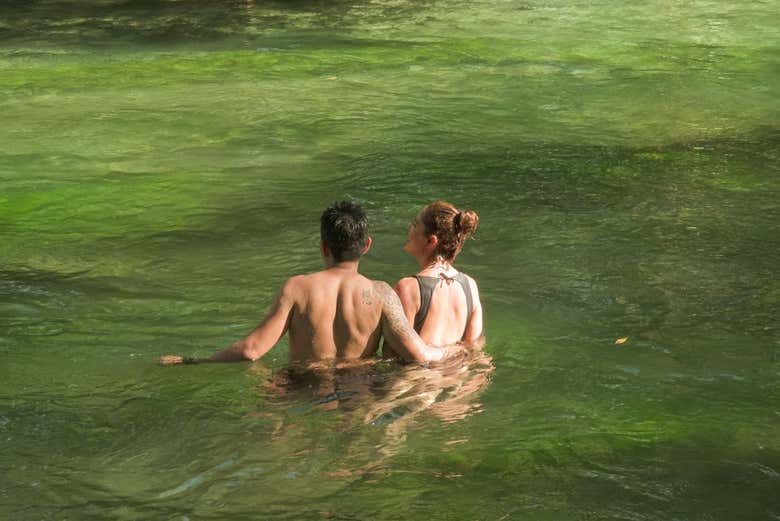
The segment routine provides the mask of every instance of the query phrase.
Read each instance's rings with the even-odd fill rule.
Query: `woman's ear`
[[[437,236],[435,235],[431,235],[428,239],[428,244],[431,245],[434,249],[438,246],[439,240]]]

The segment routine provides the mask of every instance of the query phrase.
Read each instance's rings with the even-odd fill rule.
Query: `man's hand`
[[[184,363],[184,358],[179,356],[171,355],[167,355],[159,357],[158,364],[162,366],[167,366],[180,364]]]

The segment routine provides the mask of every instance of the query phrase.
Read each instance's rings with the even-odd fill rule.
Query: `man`
[[[369,250],[372,240],[368,233],[368,225],[365,213],[358,205],[342,201],[326,209],[321,217],[321,253],[327,269],[312,274],[295,276],[289,279],[283,284],[263,322],[244,339],[205,359],[184,358],[177,356],[164,356],[159,359],[162,366],[182,363],[233,362],[258,359],[270,350],[285,333],[289,332],[290,362],[334,359],[355,359],[373,356],[377,352],[381,338],[406,361],[421,362],[441,360],[457,348],[431,347],[423,342],[407,321],[399,298],[386,282],[370,280],[357,272],[360,259]]]

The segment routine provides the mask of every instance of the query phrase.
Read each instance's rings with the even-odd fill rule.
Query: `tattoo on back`
[[[373,304],[373,292],[370,290],[366,289],[361,292],[362,301],[364,305],[370,306],[374,305]]]

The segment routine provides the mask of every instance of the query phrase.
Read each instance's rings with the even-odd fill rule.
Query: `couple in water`
[[[410,362],[426,362],[437,361],[482,344],[482,310],[477,285],[471,277],[457,271],[452,264],[469,236],[477,229],[478,216],[472,211],[459,211],[451,204],[439,201],[424,207],[410,225],[404,250],[419,262],[421,269],[417,275],[401,279],[393,290],[386,282],[370,280],[358,272],[359,261],[371,245],[366,214],[358,204],[343,201],[327,208],[321,216],[321,252],[326,268],[316,273],[291,277],[283,284],[263,321],[246,337],[208,358],[190,358],[170,355],[161,357],[159,361],[163,365],[256,360],[269,351],[285,333],[289,334],[289,362],[313,362],[331,360],[353,360],[377,356],[383,338],[382,356]]]

